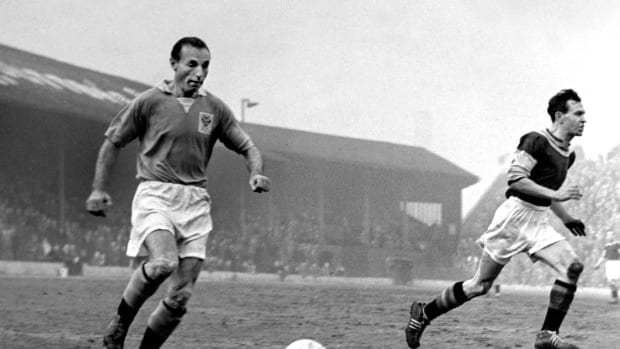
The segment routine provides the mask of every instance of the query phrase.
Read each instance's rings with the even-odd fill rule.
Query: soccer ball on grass
[[[295,341],[287,346],[286,349],[326,349],[324,346],[317,342],[313,340],[309,339],[301,339]]]

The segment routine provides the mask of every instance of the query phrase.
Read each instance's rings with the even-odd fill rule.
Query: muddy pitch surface
[[[438,286],[401,286],[348,284],[344,282],[278,281],[274,275],[272,280],[257,281],[239,280],[203,280],[198,283],[189,312],[175,333],[169,339],[164,348],[194,349],[213,348],[265,348],[282,349],[295,339],[312,338],[330,348],[406,348],[403,330],[408,319],[408,307],[415,297],[426,301],[442,289]],[[127,279],[102,280],[82,278],[54,279],[36,279],[1,277],[0,282],[0,349],[48,348],[53,349],[101,348],[101,333],[115,310]],[[461,348],[533,348],[533,339],[542,322],[547,304],[548,294],[546,290],[530,291],[506,287],[500,298],[480,297],[434,321],[424,334],[422,348],[444,349]],[[578,293],[572,308],[563,325],[562,334],[581,348],[620,348],[620,306],[608,304],[604,294]],[[125,348],[137,348],[149,314],[164,294],[164,287],[143,307],[129,333]]]

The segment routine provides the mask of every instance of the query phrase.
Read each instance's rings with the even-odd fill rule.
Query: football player
[[[206,188],[208,163],[215,143],[219,140],[227,147],[245,157],[250,174],[249,184],[252,190],[259,193],[269,191],[271,182],[263,173],[262,157],[250,138],[237,122],[229,108],[217,97],[201,88],[207,76],[212,53],[200,38],[186,37],[179,40],[172,48],[170,62],[174,75],[173,80],[166,80],[141,94],[119,112],[108,127],[97,160],[92,192],[86,202],[87,210],[94,215],[103,216],[112,202],[106,188],[112,166],[116,162],[120,149],[132,141],[138,139],[137,177],[140,181],[134,196],[131,221],[132,227],[127,249],[127,256],[136,257],[148,255],[149,259],[135,270],[124,291],[117,312],[104,333],[104,346],[109,349],[122,349],[129,327],[140,308],[166,279],[170,280],[167,294],[150,316],[140,347],[144,349],[159,348],[181,321],[206,255],[206,241],[212,226],[210,211],[211,201]]]
[[[611,291],[611,297],[610,304],[618,304],[618,283],[620,280],[620,240],[617,239],[614,231],[609,231],[606,235],[608,243],[604,246],[602,255],[593,268],[597,271],[604,262],[605,264],[605,271],[606,279]]]
[[[427,303],[414,301],[410,309],[410,317],[406,330],[406,340],[410,348],[417,348],[420,344],[420,338],[424,330],[434,319],[474,298],[487,293],[502,270],[512,257],[520,253],[527,253],[533,261],[540,261],[549,266],[558,274],[552,287],[547,312],[540,330],[535,338],[535,349],[577,349],[575,345],[568,343],[558,335],[559,328],[572,302],[583,266],[576,253],[564,237],[552,227],[549,221],[550,211],[559,217],[571,233],[578,237],[587,235],[584,223],[567,212],[560,203],[570,200],[579,200],[583,195],[577,186],[562,187],[569,169],[575,161],[575,154],[570,148],[571,141],[583,133],[586,120],[580,97],[574,90],[561,90],[549,100],[547,112],[552,121],[550,127],[539,131],[529,132],[521,137],[507,174],[507,198],[497,209],[488,229],[478,240],[483,250],[476,272],[471,279],[457,282],[443,291],[434,299]]]

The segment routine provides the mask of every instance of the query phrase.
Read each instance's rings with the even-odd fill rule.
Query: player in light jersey
[[[576,159],[569,147],[572,138],[582,135],[585,123],[584,110],[579,96],[572,90],[562,90],[550,99],[547,110],[552,122],[550,129],[528,133],[522,136],[507,174],[508,189],[506,193],[507,199],[497,210],[488,229],[478,240],[483,250],[476,272],[471,279],[458,282],[446,289],[429,303],[415,302],[411,305],[409,322],[405,330],[407,343],[411,349],[420,346],[420,338],[425,328],[432,320],[474,298],[487,293],[505,265],[517,253],[527,253],[533,261],[541,261],[557,272],[557,278],[551,290],[549,305],[542,327],[535,340],[535,349],[577,349],[575,345],[565,342],[558,334],[559,328],[572,302],[583,266],[573,249],[561,234],[554,230],[549,222],[549,211],[557,215],[575,236],[586,236],[584,223],[570,215],[562,206],[561,202],[580,199],[582,195],[577,186],[562,188],[568,170]]]
[[[129,257],[149,256],[149,260],[135,270],[125,289],[117,311],[104,334],[104,346],[109,349],[122,349],[130,325],[142,305],[166,279],[170,280],[167,294],[150,316],[140,347],[144,349],[160,348],[182,319],[206,254],[207,237],[212,229],[210,198],[206,189],[207,179],[206,171],[214,145],[219,140],[227,147],[245,157],[250,174],[249,185],[254,192],[267,192],[270,188],[270,181],[263,173],[262,155],[235,119],[229,108],[219,99],[201,87],[207,75],[212,53],[200,38],[186,37],[179,40],[172,48],[170,62],[174,75],[174,80],[162,82],[141,94],[119,112],[110,124],[98,156],[92,192],[86,202],[87,210],[95,215],[102,216],[111,204],[111,198],[106,189],[112,166],[116,161],[121,148],[138,138],[137,177],[140,182],[136,190],[132,206],[132,226],[127,251]]]
[[[614,231],[609,231],[606,236],[608,243],[604,246],[602,255],[593,268],[597,271],[604,262],[605,264],[605,271],[606,279],[611,291],[611,297],[610,304],[618,304],[618,283],[620,280],[620,241]]]

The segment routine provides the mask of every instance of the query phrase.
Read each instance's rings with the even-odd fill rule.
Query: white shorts
[[[609,281],[615,281],[620,280],[620,260],[607,260],[605,266],[606,279]]]
[[[496,211],[494,217],[486,232],[477,241],[496,263],[505,264],[514,256],[522,252],[527,253],[535,261],[534,254],[542,249],[566,239],[549,224],[549,208],[534,205],[515,197],[509,197]]]
[[[199,258],[204,260],[206,256],[206,244],[208,236],[212,228],[212,221],[210,213],[211,201],[206,189],[194,186],[160,182],[156,181],[144,181],[139,184],[133,199],[131,220],[132,226],[127,251],[128,257],[147,256],[148,252],[144,244],[147,235],[156,230],[164,230],[170,232],[174,237],[177,243],[178,254],[180,258],[191,257]]]

